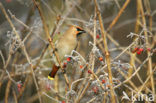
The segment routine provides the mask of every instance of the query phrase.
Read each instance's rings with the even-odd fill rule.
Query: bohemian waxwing
[[[78,44],[78,40],[77,37],[81,34],[86,32],[81,28],[77,26],[70,26],[68,30],[62,35],[56,43],[55,46],[56,49],[55,49],[58,54],[59,59],[62,63],[65,58],[65,55],[69,55],[70,54],[72,50],[76,49]],[[56,74],[59,69],[60,68],[58,63],[55,56],[54,58],[53,56],[54,63],[52,69],[52,70],[49,74],[48,78],[51,80],[53,80]]]

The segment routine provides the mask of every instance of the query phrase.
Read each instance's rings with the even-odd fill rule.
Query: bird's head
[[[76,26],[75,25],[76,31],[76,35],[78,36],[83,33],[85,33],[87,32],[80,27]]]
[[[78,36],[84,33],[86,33],[86,31],[82,29],[82,28],[78,26],[72,25],[71,27],[70,25],[69,31],[72,32],[73,36],[79,37]]]

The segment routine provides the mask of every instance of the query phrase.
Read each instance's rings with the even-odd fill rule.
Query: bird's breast
[[[61,61],[64,60],[65,55],[70,55],[71,51],[75,49],[77,45],[77,40],[61,40],[63,41],[59,41],[57,45],[58,54]]]

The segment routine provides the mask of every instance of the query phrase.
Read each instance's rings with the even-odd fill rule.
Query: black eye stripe
[[[78,28],[77,27],[77,31],[84,31],[82,29]]]

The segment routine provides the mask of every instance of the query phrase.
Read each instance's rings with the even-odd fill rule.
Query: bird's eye
[[[84,30],[79,27],[76,28],[78,32],[77,31],[77,36],[83,33],[86,33]]]
[[[84,31],[82,29],[78,28],[77,27],[77,31]]]

